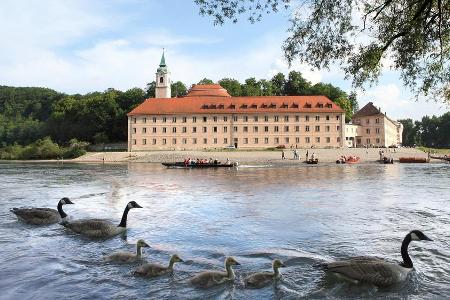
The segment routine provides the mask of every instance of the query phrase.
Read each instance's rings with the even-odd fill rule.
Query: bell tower
[[[164,53],[164,49],[163,48],[163,53],[161,59],[160,64],[157,70],[156,75],[156,79],[155,98],[171,98],[171,84],[170,73],[167,68],[165,61]]]

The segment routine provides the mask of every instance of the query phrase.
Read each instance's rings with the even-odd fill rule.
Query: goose
[[[176,262],[183,262],[183,261],[177,254],[173,254],[170,259],[169,264],[167,267],[157,264],[153,264],[147,263],[137,268],[134,273],[135,275],[147,277],[153,277],[160,276],[165,274],[170,273],[173,271],[173,267]]]
[[[244,278],[244,282],[247,287],[260,288],[272,282],[273,282],[281,277],[279,270],[280,267],[285,267],[285,266],[281,260],[277,259],[275,259],[272,264],[273,270],[273,272],[260,272],[252,274]]]
[[[408,247],[411,241],[433,241],[419,230],[413,230],[406,235],[401,246],[401,255],[404,261],[399,264],[388,262],[380,259],[367,257],[357,257],[346,260],[328,263],[323,265],[326,271],[332,272],[352,281],[368,283],[381,287],[386,287],[403,281],[406,279],[407,275],[413,268],[413,264],[408,252]]]
[[[134,201],[130,201],[126,206],[123,213],[121,221],[117,226],[108,220],[98,219],[86,219],[70,221],[64,221],[60,224],[76,233],[92,238],[106,238],[111,237],[117,235],[126,231],[127,219],[128,213],[130,209],[135,208],[143,208]]]
[[[136,253],[122,251],[120,252],[116,252],[104,257],[104,260],[107,262],[128,263],[132,263],[141,260],[142,256],[142,248],[145,247],[149,247],[149,245],[143,240],[141,239],[137,241],[136,248]]]
[[[232,268],[233,265],[240,265],[240,263],[236,261],[233,257],[227,257],[225,261],[225,266],[226,272],[216,271],[206,271],[198,274],[189,280],[191,284],[200,288],[207,288],[230,281],[233,281],[235,278],[234,270]]]
[[[57,210],[49,208],[12,208],[11,211],[13,213],[21,220],[27,223],[37,225],[45,225],[57,223],[67,218],[67,214],[63,211],[62,206],[65,204],[74,204],[69,198],[65,197],[60,199],[57,205]]]

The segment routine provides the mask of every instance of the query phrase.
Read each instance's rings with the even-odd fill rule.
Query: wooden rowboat
[[[400,157],[399,160],[400,163],[425,163],[429,162],[427,158],[415,157]]]
[[[212,163],[213,164],[208,163],[198,164],[186,164],[183,162],[163,162],[162,165],[163,165],[170,168],[230,168],[236,166],[233,164],[224,164],[220,163],[216,164]]]

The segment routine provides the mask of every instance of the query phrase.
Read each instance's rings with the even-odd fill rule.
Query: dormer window
[[[281,105],[281,108],[288,108],[288,104],[284,103]]]
[[[246,109],[247,108],[247,104],[243,104],[242,103],[241,108]]]
[[[300,106],[296,103],[293,103],[291,107],[293,108],[297,108]]]
[[[252,104],[251,107],[252,109],[256,109],[257,107],[257,105],[256,104]]]
[[[311,108],[311,104],[307,103],[304,105],[304,108]]]

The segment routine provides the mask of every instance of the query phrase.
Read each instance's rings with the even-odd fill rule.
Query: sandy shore
[[[347,148],[343,149],[299,149],[300,160],[293,160],[293,150],[289,149],[284,150],[286,159],[281,159],[282,154],[281,150],[277,151],[255,151],[242,150],[220,151],[163,151],[141,152],[99,152],[87,153],[86,155],[70,161],[75,162],[98,163],[129,162],[154,162],[152,163],[183,161],[186,158],[210,158],[217,159],[224,162],[227,158],[234,162],[238,162],[241,164],[289,164],[302,163],[308,150],[310,158],[313,152],[319,158],[319,162],[335,162],[337,158],[343,155],[355,155],[360,157],[360,162],[376,162],[379,158],[379,149],[375,148],[368,149],[360,148]],[[408,148],[403,148],[399,149],[383,149],[388,156],[398,160],[399,157],[427,157],[427,154],[419,150]]]

